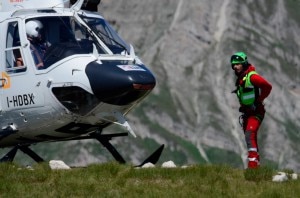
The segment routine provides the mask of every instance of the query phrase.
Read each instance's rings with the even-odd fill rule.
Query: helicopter
[[[92,139],[99,141],[119,163],[126,163],[123,157],[109,141],[113,138],[131,135],[136,136],[125,116],[151,92],[156,84],[156,78],[135,53],[133,46],[126,43],[96,9],[101,0],[80,0],[76,1],[54,0],[45,1],[33,0],[0,0],[0,28],[2,32],[0,39],[0,148],[12,148],[9,152],[0,159],[1,162],[12,162],[18,150],[22,151],[38,163],[45,160],[29,147],[38,143]],[[107,134],[102,133],[103,129],[114,124],[122,126],[128,132]],[[140,166],[148,162],[156,164],[165,145],[161,145],[158,149],[143,162]]]

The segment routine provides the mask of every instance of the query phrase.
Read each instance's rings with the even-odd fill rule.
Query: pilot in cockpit
[[[46,51],[49,46],[49,44],[43,41],[41,34],[41,31],[43,27],[43,24],[38,20],[31,20],[25,23],[27,24],[25,26],[26,30],[27,38],[30,42],[30,50],[37,68],[38,69],[43,69],[44,65],[44,56]]]

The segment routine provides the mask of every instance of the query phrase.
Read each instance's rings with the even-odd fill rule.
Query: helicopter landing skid
[[[116,161],[117,161],[121,164],[125,164],[126,162],[122,156],[110,142],[114,136],[115,137],[127,136],[129,134],[128,133],[106,134],[102,134],[98,132],[95,132],[87,136],[79,137],[78,137],[66,140],[61,140],[64,141],[76,140],[91,139],[95,139],[99,141],[112,155]],[[42,158],[31,149],[28,147],[31,145],[18,145],[14,147],[9,151],[9,152],[0,159],[0,162],[11,162],[13,161],[18,150],[20,150],[26,154],[38,163],[40,163],[46,161]],[[135,167],[140,167],[147,163],[149,163],[156,164],[159,159],[164,148],[164,144],[163,144],[145,160],[139,165]]]

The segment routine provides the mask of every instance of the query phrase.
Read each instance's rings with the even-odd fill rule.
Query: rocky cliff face
[[[163,1],[155,0],[122,0],[116,1],[102,0],[99,10],[103,16],[109,20],[125,40],[134,45],[138,55],[153,71],[156,75],[158,82],[154,92],[140,105],[139,109],[130,114],[129,120],[134,122],[137,132],[143,140],[150,138],[157,143],[165,143],[167,147],[166,153],[180,162],[187,163],[201,162],[222,163],[232,163],[238,166],[242,166],[242,162],[245,158],[246,151],[243,134],[238,122],[239,114],[237,110],[239,106],[236,97],[231,92],[234,88],[234,76],[229,63],[230,56],[237,51],[245,51],[250,62],[256,66],[258,72],[271,82],[273,86],[272,93],[265,102],[267,114],[259,132],[259,143],[262,163],[275,165],[281,168],[291,168],[300,170],[299,146],[300,134],[299,112],[300,106],[300,83],[299,49],[300,43],[300,15],[297,11],[300,7],[300,2],[291,0],[258,1],[248,0],[243,2],[226,0],[201,1],[193,0],[167,0]]]

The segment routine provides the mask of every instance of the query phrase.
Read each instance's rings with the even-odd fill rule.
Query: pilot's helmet
[[[38,20],[31,20],[27,22],[25,26],[27,35],[30,37],[37,38],[39,35],[40,31],[43,27],[43,24]]]

